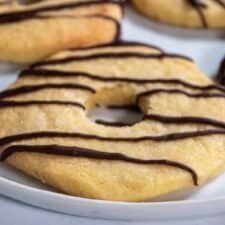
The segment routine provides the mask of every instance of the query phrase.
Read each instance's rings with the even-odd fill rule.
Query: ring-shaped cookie
[[[144,44],[130,43],[121,43],[80,50],[70,50],[62,52],[23,71],[17,81],[8,89],[0,94],[0,120],[1,128],[0,133],[1,159],[18,169],[65,193],[78,196],[99,199],[119,201],[143,201],[170,192],[203,184],[223,170],[225,158],[224,148],[225,140],[225,88],[214,84],[200,72],[191,59],[178,55],[166,53],[159,49]],[[143,120],[134,124],[121,125],[105,122],[95,123],[88,118],[88,112],[97,105],[105,106],[110,105],[118,105],[122,107],[131,104],[138,106],[144,114]]]
[[[43,59],[59,51],[67,48],[88,46],[113,42],[118,39],[120,32],[120,22],[122,18],[122,13],[123,7],[121,2],[115,0],[105,1],[104,0],[98,1],[94,0],[88,1],[66,0],[67,1],[55,0],[48,0],[26,5],[20,4],[16,1],[1,2],[0,7],[0,61],[12,62],[22,64],[30,64]]]

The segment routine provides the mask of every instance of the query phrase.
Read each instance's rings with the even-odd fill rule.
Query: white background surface
[[[221,32],[202,32],[190,30],[177,29],[150,22],[141,17],[134,12],[128,11],[123,28],[123,39],[137,40],[155,44],[160,46],[167,51],[184,54],[194,58],[197,63],[204,72],[212,76],[217,70],[219,62],[225,54],[225,34]],[[81,218],[54,213],[32,207],[1,197],[0,198],[0,225],[29,224],[35,225],[44,224],[64,225],[73,224],[97,224],[112,225],[117,224],[121,225],[132,224],[141,224],[145,225],[158,224],[175,225],[177,224],[186,225],[216,224],[225,225],[225,215],[218,216],[213,218],[200,218],[196,220],[180,221],[175,222],[173,221],[164,221],[158,222],[154,221],[138,222],[125,222],[101,220],[97,220]]]
[[[208,218],[201,218],[193,220],[163,221],[140,221],[136,222],[124,221],[118,221],[100,220],[83,218],[54,213],[43,210],[18,203],[0,196],[0,224],[3,225],[129,225],[188,225],[225,225],[225,215]]]

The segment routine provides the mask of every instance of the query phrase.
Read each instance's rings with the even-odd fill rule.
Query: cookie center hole
[[[135,91],[132,86],[126,85],[118,85],[111,87],[106,87],[99,90],[87,101],[87,115],[89,119],[99,124],[111,126],[131,126],[143,120],[144,115],[142,111],[139,106],[135,104],[136,100],[136,95]]]
[[[113,106],[108,105],[110,106],[95,107],[89,112],[88,117],[93,121],[99,124],[101,124],[111,126],[130,126],[142,120],[144,115],[138,107],[134,105],[124,106],[119,106],[111,105]]]

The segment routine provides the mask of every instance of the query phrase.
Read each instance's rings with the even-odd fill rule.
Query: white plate
[[[192,190],[168,195],[154,200],[154,202],[136,203],[123,203],[86,199],[77,197],[73,197],[58,193],[13,169],[1,164],[0,167],[0,193],[7,196],[29,204],[47,209],[70,214],[75,215],[99,218],[118,219],[132,220],[141,219],[155,219],[162,220],[172,218],[197,217],[217,214],[225,212],[225,175],[222,175],[213,181],[203,187],[199,187]],[[168,51],[184,54],[193,58],[204,72],[211,76],[216,72],[220,61],[225,53],[225,35],[224,31],[201,31],[189,29],[179,29],[148,21],[131,10],[127,10],[123,28],[123,39],[137,40],[158,45]],[[16,78],[18,70],[15,66],[1,64],[0,67],[0,88],[3,89]]]

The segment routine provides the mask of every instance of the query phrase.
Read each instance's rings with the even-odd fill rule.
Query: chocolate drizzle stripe
[[[110,47],[116,48],[127,47],[134,46],[143,47],[152,48],[157,50],[161,52],[165,52],[162,49],[157,46],[149,44],[142,43],[138,42],[130,41],[116,41],[118,42],[107,44],[102,44],[94,46],[87,47],[73,48],[69,49],[69,51],[74,51],[74,52],[78,51],[94,49],[98,49],[103,48],[103,49],[108,48],[112,48]]]
[[[57,15],[58,14],[54,15],[35,15],[30,19],[37,18],[42,19],[59,18],[65,18],[74,19],[89,18],[89,19],[94,18],[99,18],[112,21],[116,23],[118,26],[119,22],[117,20],[112,17],[108,16],[95,14],[93,15],[83,15],[77,16],[73,15],[61,14]]]
[[[137,58],[150,59],[155,60],[153,59],[173,58],[178,58],[190,61],[192,62],[192,59],[189,58],[185,56],[175,54],[159,53],[155,54],[150,53],[126,52],[115,53],[111,52],[112,53],[106,53],[92,54],[84,56],[71,56],[63,58],[48,60],[39,62],[32,65],[31,64],[31,68],[35,68],[43,66],[52,65],[57,65],[64,64],[75,61],[84,61],[96,59],[116,58],[118,59],[123,58]]]
[[[77,2],[69,3],[50,5],[52,6],[44,6],[38,7],[34,9],[19,11],[3,13],[0,14],[0,24],[2,24],[12,22],[16,22],[29,19],[38,14],[39,13],[47,12],[64,10],[67,9],[71,10],[72,8],[83,7],[87,7],[104,3],[115,4],[121,7],[121,11],[122,9],[122,4],[118,1],[108,0],[103,1],[91,0],[93,1]]]
[[[213,126],[219,128],[225,129],[225,122],[216,120],[210,118],[194,117],[189,116],[175,117],[160,115],[156,114],[153,114],[149,115],[144,115],[142,121],[149,121],[147,120],[155,121],[167,124],[183,125],[186,124],[193,124],[208,125]],[[132,126],[140,122],[133,123],[113,122],[106,121],[102,120],[97,120],[95,121],[98,125],[99,124],[107,126],[119,127]]]
[[[195,8],[198,14],[204,28],[207,28],[208,26],[207,20],[205,15],[204,13],[204,9],[208,7],[206,3],[202,0],[188,0],[191,5]],[[222,1],[224,0],[214,0],[214,2],[215,2],[221,6],[221,7],[225,8],[225,2]]]
[[[216,90],[220,91],[225,92],[225,87],[215,84],[204,86],[197,85],[189,83],[189,82],[178,79],[138,79],[123,77],[125,78],[113,77],[105,77],[88,73],[81,72],[77,71],[77,72],[62,71],[58,70],[40,69],[29,69],[25,70],[20,73],[20,77],[28,77],[32,76],[39,77],[64,77],[62,78],[71,77],[82,77],[99,81],[108,82],[122,82],[140,84],[140,85],[147,84],[161,84],[159,83],[166,84],[178,84],[188,88],[206,91],[209,90]]]
[[[206,8],[207,8],[206,2],[205,4],[203,1],[204,0],[188,0],[191,5],[195,8],[198,14],[202,24],[204,28],[207,28],[208,26],[205,15],[204,14],[203,9]]]
[[[121,110],[119,109],[125,110],[129,110],[135,112],[140,112],[140,110],[138,106],[133,104],[128,104],[130,105],[107,105],[108,110],[109,109],[112,109],[119,110],[117,109]]]
[[[196,7],[196,9],[198,12],[200,18],[202,22],[203,27],[206,28],[208,27],[208,24],[205,16],[203,11],[201,7]]]
[[[215,120],[210,118],[192,117],[171,117],[154,114],[150,115],[145,115],[143,119],[144,120],[153,120],[165,123],[183,124],[192,123],[202,124],[211,125],[216,127],[223,128],[225,129],[225,123],[222,121]],[[21,107],[37,105],[49,105],[68,106],[72,106],[79,107],[85,110],[85,106],[84,106],[80,103],[72,101],[40,101],[36,101],[32,100],[34,101],[0,101],[0,108],[17,107]],[[114,126],[130,126],[135,124],[116,123],[104,121],[100,120],[95,121],[100,124],[102,124]],[[124,107],[120,106],[118,107],[121,109]],[[5,97],[7,96],[8,97],[9,96],[5,95]],[[130,107],[129,105],[128,108]]]
[[[210,118],[194,117],[173,117],[161,115],[153,114],[149,115],[145,115],[142,120],[143,121],[149,121],[147,120],[155,121],[167,124],[183,125],[186,124],[193,124],[208,125],[213,126],[219,128],[225,129],[225,122],[216,120]],[[140,122],[133,123],[115,122],[111,122],[103,120],[96,120],[95,122],[102,125],[116,127],[121,127],[132,126]]]
[[[101,19],[110,21],[114,23],[116,28],[115,31],[114,37],[112,39],[109,43],[109,44],[111,43],[115,43],[113,42],[118,41],[121,34],[121,27],[119,22],[115,19],[111,17],[100,15],[94,15],[90,16],[78,16],[80,17],[74,16],[73,18],[86,18],[90,19],[95,18],[101,18]],[[65,16],[44,16],[38,15],[34,15],[29,17],[31,18],[29,19],[40,19],[38,20],[42,19],[57,18],[65,18]],[[1,23],[1,17],[0,19],[0,25]],[[21,21],[23,19],[22,17]],[[14,22],[13,19],[12,22]],[[17,21],[18,22],[21,20]],[[66,18],[68,18],[67,16]],[[69,17],[71,18],[73,17]]]
[[[202,93],[194,94],[190,93],[177,89],[155,89],[153,90],[147,91],[139,93],[137,96],[136,100],[137,104],[139,102],[141,98],[146,97],[150,97],[157,94],[161,94],[163,93],[170,94],[174,94],[185,95],[186,97],[195,98],[225,98],[225,94],[213,93]]]
[[[5,20],[1,19],[1,13],[0,15],[0,25],[3,25],[7,23],[20,22],[25,20],[26,19],[22,17],[22,16],[18,18],[9,18],[8,21],[3,21]],[[29,20],[39,19],[43,19],[50,18],[50,15],[49,17],[45,17],[40,15],[33,14],[35,15],[30,15]],[[51,18],[56,18],[55,16],[51,16]]]
[[[81,16],[77,17],[79,16],[68,17],[68,16],[66,17],[62,15],[63,16],[48,16],[38,15],[34,15],[29,18],[31,19],[41,19],[58,18],[75,18],[73,19],[80,18],[86,18],[90,19],[95,18],[101,18],[101,19],[110,21],[114,23],[116,27],[115,32],[115,34],[111,42],[108,43],[112,43],[118,40],[119,40],[119,39],[121,32],[121,27],[119,22],[115,19],[111,17],[100,15],[85,16]],[[1,23],[1,17],[0,19],[0,25]],[[18,22],[21,20],[17,21]],[[10,21],[13,22],[15,21]]]
[[[180,117],[175,117],[160,115],[156,114],[152,114],[150,115],[145,115],[143,119],[146,120],[151,120],[160,122],[168,124],[184,125],[185,124],[199,124],[210,125],[218,128],[222,128],[225,129],[225,122],[216,120],[215,119],[199,117],[184,116]]]
[[[4,137],[0,138],[0,145],[2,146],[11,144],[15,142],[26,141],[32,140],[32,139],[55,138],[73,138],[77,139],[94,140],[109,142],[129,142],[133,143],[146,141],[163,142],[177,141],[192,138],[198,137],[202,137],[216,135],[225,135],[225,130],[217,129],[208,129],[210,130],[196,131],[184,132],[176,133],[172,133],[163,135],[155,136],[151,136],[129,137],[108,137],[88,134],[73,132],[48,131],[43,131],[27,133],[23,133]]]
[[[37,100],[33,100],[31,101],[0,101],[0,109],[3,108],[9,108],[30,106],[36,106],[47,105],[66,106],[72,106],[80,108],[84,110],[85,110],[85,106],[84,106],[80,103],[73,101],[53,101]]]
[[[137,123],[131,123],[117,122],[112,122],[101,120],[95,120],[95,123],[106,126],[119,127],[133,126],[135,124]]]
[[[119,22],[115,19],[112,17],[100,15],[95,15],[93,16],[88,16],[88,18],[92,18],[96,17],[97,18],[101,18],[105,20],[108,20],[114,23],[116,27],[116,31],[114,37],[108,44],[113,43],[119,40],[121,35],[121,27],[120,22]]]
[[[95,90],[92,88],[86,85],[74,84],[66,83],[62,83],[60,84],[46,84],[30,85],[26,85],[15,88],[9,89],[2,92],[0,92],[0,99],[2,99],[8,97],[16,96],[24,94],[36,92],[45,89],[65,89],[80,90],[87,91],[93,93],[95,93]]]
[[[14,145],[16,146],[11,146],[5,149],[1,155],[0,160],[3,161],[7,159],[8,157],[14,153],[23,152],[28,152],[39,153],[59,155],[74,157],[79,157],[95,159],[103,160],[118,161],[123,161],[123,162],[139,164],[144,165],[160,165],[173,167],[181,169],[186,171],[190,173],[192,177],[194,185],[198,185],[198,177],[196,172],[190,167],[182,163],[165,159],[145,159],[135,158],[119,153],[114,153],[106,152],[90,149],[73,146],[73,147],[64,146],[56,145],[42,145],[38,146],[18,145]]]
[[[225,8],[225,2],[222,0],[213,0],[216,2],[224,8]]]
[[[200,7],[204,7],[202,8],[207,7],[206,3],[204,3],[204,0],[188,0],[190,3],[191,4],[196,7],[196,6]]]

